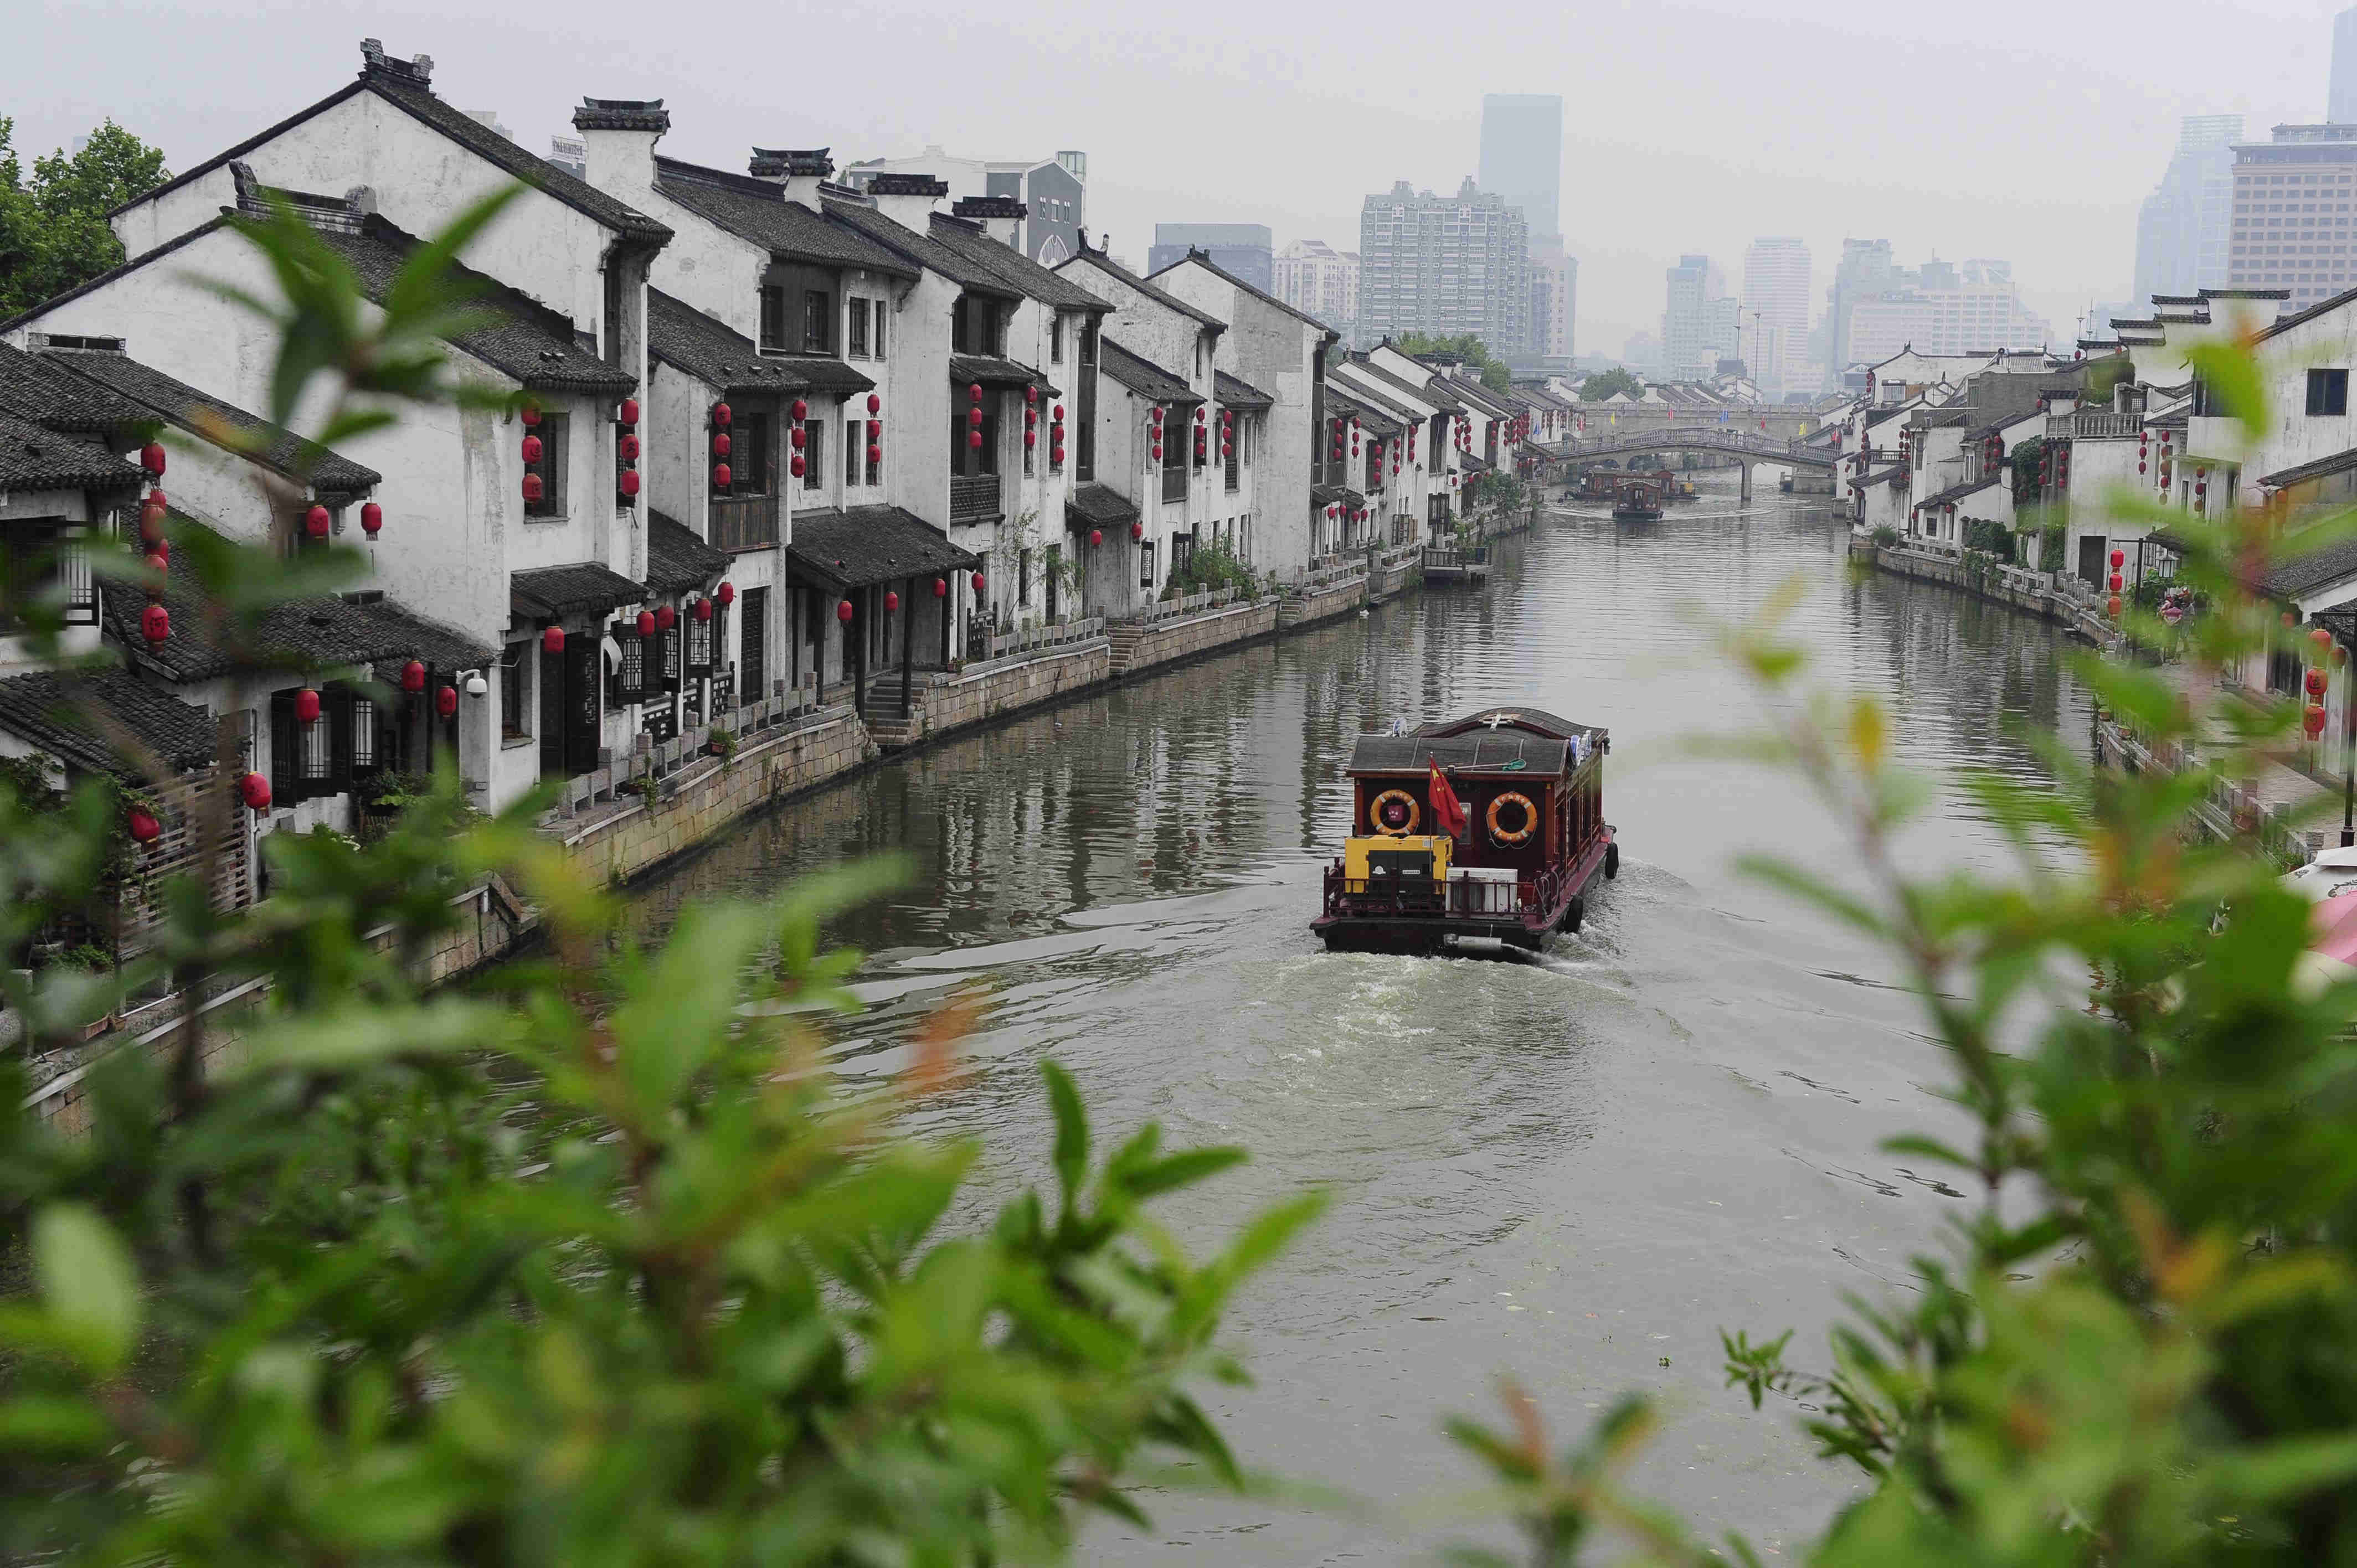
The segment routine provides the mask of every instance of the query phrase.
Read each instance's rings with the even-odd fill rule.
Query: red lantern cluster
[[[616,424],[616,490],[619,504],[627,508],[634,506],[641,487],[640,477],[637,469],[641,449],[640,437],[636,432],[640,412],[637,399],[626,398],[619,403]]]
[[[519,417],[527,433],[520,442],[520,453],[524,470],[521,485],[522,494],[527,504],[538,504],[547,494],[546,481],[540,468],[545,456],[544,444],[537,435],[530,434],[541,424],[542,414],[536,406],[527,403],[520,409]]]

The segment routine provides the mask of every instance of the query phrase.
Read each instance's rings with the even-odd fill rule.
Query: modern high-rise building
[[[1532,294],[1530,353],[1537,358],[1567,360],[1573,356],[1573,325],[1576,316],[1577,259],[1566,254],[1560,236],[1532,236],[1530,271]]]
[[[2281,308],[2288,314],[2357,285],[2352,252],[2357,233],[2351,209],[2357,200],[2357,124],[2276,125],[2269,142],[2233,146],[2232,235],[2228,274],[2230,286],[2283,288],[2291,291]]]
[[[1486,94],[1482,101],[1478,186],[1522,210],[1534,242],[1560,235],[1561,154],[1563,144],[1563,101],[1559,96]]]
[[[1491,351],[1503,358],[1531,353],[1531,293],[1528,228],[1522,211],[1468,178],[1452,198],[1416,192],[1404,180],[1387,193],[1369,196],[1362,206],[1360,339],[1368,344],[1414,332],[1432,336],[1477,335]]]
[[[1909,349],[1932,356],[1963,356],[2010,349],[2036,349],[2053,346],[2050,325],[2021,303],[2007,262],[1981,259],[1953,263],[1934,260],[1874,295],[1855,300],[1848,325],[1848,362],[1874,365]]]
[[[2153,295],[2190,295],[2204,287],[2225,287],[2230,274],[2234,145],[2243,137],[2243,116],[2230,114],[2185,117],[2176,149],[2162,180],[2139,209],[2134,295],[2147,307]]]
[[[1337,252],[1321,241],[1297,239],[1274,259],[1275,295],[1286,304],[1310,315],[1350,339],[1356,334],[1360,302],[1361,256],[1355,252]]]
[[[1212,263],[1263,292],[1274,292],[1273,232],[1265,225],[1246,223],[1163,223],[1156,226],[1154,242],[1147,255],[1148,276],[1186,260],[1190,251],[1201,250]]]
[[[2339,124],[2357,123],[2357,7],[2343,10],[2335,17],[2328,92],[2327,121]]]
[[[1015,245],[1032,260],[1051,267],[1078,252],[1085,215],[1086,154],[1080,151],[1060,151],[1050,159],[985,160],[952,156],[937,145],[914,156],[876,159],[850,164],[842,173],[845,181],[862,188],[877,174],[928,175],[949,185],[949,198],[1003,197],[1023,201],[1028,210],[1017,225]]]
[[[1825,326],[1824,365],[1835,386],[1846,367],[1860,360],[1850,341],[1852,316],[1858,303],[1907,285],[1909,274],[1897,265],[1889,241],[1846,239],[1829,297]]]
[[[1739,301],[1726,295],[1723,276],[1706,255],[1687,254],[1666,272],[1666,298],[1662,334],[1665,375],[1673,381],[1700,381],[1713,378],[1722,359],[1739,359]]]
[[[1740,343],[1753,380],[1764,390],[1781,393],[1792,384],[1792,375],[1803,353],[1809,324],[1812,256],[1804,242],[1796,237],[1760,237],[1751,242],[1745,256]]]

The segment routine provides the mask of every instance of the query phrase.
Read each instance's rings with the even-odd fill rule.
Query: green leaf
[[[1044,1058],[1039,1066],[1049,1090],[1056,1128],[1052,1159],[1061,1187],[1065,1213],[1075,1211],[1086,1174],[1090,1139],[1085,1110],[1076,1085],[1068,1072],[1059,1064]]]
[[[119,1369],[135,1344],[140,1319],[138,1285],[129,1252],[96,1210],[70,1202],[47,1207],[35,1218],[32,1234],[32,1254],[35,1276],[49,1315],[70,1336],[87,1364],[105,1373]]]

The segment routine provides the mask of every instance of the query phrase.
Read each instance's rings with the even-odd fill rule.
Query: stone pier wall
[[[1285,601],[1279,612],[1279,628],[1287,629],[1332,618],[1364,606],[1367,601],[1367,579],[1362,575],[1344,579]]]
[[[1041,653],[1028,654],[952,674],[933,674],[919,700],[922,724],[912,724],[913,739],[931,739],[1017,711],[1052,702],[1113,679],[1112,644],[1105,639],[1094,639]]]
[[[1125,649],[1116,646],[1113,666],[1114,678],[1122,678],[1273,635],[1277,629],[1281,600],[1271,597],[1231,606],[1150,627],[1137,633]]]

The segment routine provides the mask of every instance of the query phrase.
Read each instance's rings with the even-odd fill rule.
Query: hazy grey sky
[[[1817,4],[1803,14],[1740,0],[1590,0],[1553,9],[1226,0],[1155,6],[1044,0],[1011,5],[707,7],[585,0],[533,6],[319,0],[85,1],[18,10],[0,103],[21,150],[48,151],[111,114],[187,166],[328,92],[357,70],[361,36],[436,59],[436,86],[461,108],[492,108],[521,142],[543,152],[581,95],[667,98],[674,116],[664,151],[736,169],[751,145],[833,145],[839,160],[943,146],[985,157],[1088,152],[1091,228],[1141,262],[1156,220],[1248,220],[1355,249],[1360,201],[1396,179],[1448,189],[1473,169],[1483,91],[1554,91],[1566,98],[1564,228],[1581,265],[1578,349],[1616,354],[1629,332],[1658,323],[1665,267],[1680,252],[1707,252],[1739,286],[1741,251],[1753,234],[1798,233],[1814,251],[1822,287],[1844,235],[1891,239],[1901,259],[2009,258],[2027,297],[2067,337],[2086,302],[2126,297],[2136,204],[2159,176],[2182,113],[2243,112],[2256,135],[2278,121],[2321,119],[2333,0],[2126,5],[1995,0],[1960,8]]]

